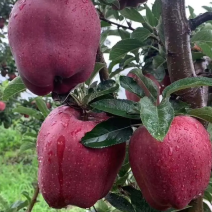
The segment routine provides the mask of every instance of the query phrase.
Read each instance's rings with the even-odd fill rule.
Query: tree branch
[[[37,199],[39,192],[39,188],[37,183],[35,190],[34,189],[34,194],[30,204],[26,212],[31,212],[37,200]]]
[[[103,54],[101,51],[101,47],[99,45],[97,52],[96,58],[96,62],[100,62],[105,64],[105,65],[99,72],[101,82],[106,80],[109,79],[109,75],[106,62],[105,62]]]
[[[190,19],[189,21],[190,29],[193,31],[194,30],[200,25],[208,21],[212,20],[212,12],[207,12],[205,13],[200,15],[193,19]]]
[[[128,26],[125,26],[109,20],[104,17],[104,15],[100,9],[97,9],[97,12],[98,10],[100,20],[104,21],[110,24],[117,26],[118,28],[122,27],[120,28],[131,30],[133,31],[135,29],[130,26],[132,25],[127,22]]]
[[[132,25],[125,26],[111,21],[103,17],[100,17],[100,20],[102,20],[110,24],[117,26],[118,28],[122,27],[120,28],[131,30],[133,31],[135,29],[130,26]]]

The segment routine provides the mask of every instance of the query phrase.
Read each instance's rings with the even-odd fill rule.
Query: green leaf
[[[131,200],[131,202],[134,207],[136,212],[159,212],[159,211],[152,208],[151,208],[143,197],[141,191],[136,189],[131,186],[125,186],[121,188],[123,189],[123,190],[128,193],[129,196]]]
[[[18,211],[23,208],[27,206],[28,206],[28,201],[19,201],[15,202],[13,205],[12,203],[11,209],[16,209]]]
[[[91,75],[90,77],[85,83],[89,86],[92,82],[98,72],[104,67],[105,67],[105,64],[103,63],[96,62],[94,69],[94,70]]]
[[[190,107],[188,104],[182,101],[178,100],[170,100],[171,103],[174,110],[175,115],[182,115],[187,114],[188,111]]]
[[[152,8],[152,13],[153,13],[155,18],[158,20],[159,20],[162,13],[162,5],[161,0],[156,0],[153,5]]]
[[[133,93],[142,98],[143,96],[144,98],[145,94],[143,90],[142,89],[133,78],[125,76],[120,76],[120,85],[127,90]]]
[[[147,21],[150,25],[150,26],[154,27],[157,26],[158,22],[158,21],[155,17],[151,10],[150,9],[147,5],[148,4],[145,4],[146,12],[146,17]]]
[[[35,97],[36,104],[38,108],[42,113],[44,117],[47,117],[50,112],[47,107],[45,102],[41,97],[37,97],[36,99]]]
[[[20,148],[20,152],[22,153],[28,150],[35,150],[36,146],[36,144],[31,142],[27,142],[27,143],[22,144]]]
[[[155,83],[150,79],[147,77],[145,77],[140,69],[134,69],[130,72],[133,73],[134,73],[142,82],[147,89],[148,91],[148,92],[147,94],[145,90],[146,95],[150,97],[154,103],[155,102],[156,102],[158,98],[159,92],[159,90]]]
[[[84,104],[87,104],[98,98],[102,96],[116,92],[119,88],[119,85],[115,82],[117,81],[111,80],[110,79],[102,82],[98,85],[96,90],[94,89],[92,89],[92,93],[91,91],[88,95],[85,96],[83,102],[84,100]]]
[[[163,65],[166,61],[167,60],[160,55],[155,55],[157,56],[153,57],[153,65],[154,69],[157,69]]]
[[[81,141],[83,145],[93,148],[102,148],[126,142],[130,137],[132,135],[133,131],[131,127],[131,123],[130,120],[126,119],[116,118],[111,118],[106,121],[102,122],[99,124],[95,126],[93,130],[85,134]]]
[[[125,30],[119,29],[118,30],[119,34],[122,40],[123,39],[129,39],[130,37],[130,33]]]
[[[125,176],[128,172],[130,168],[129,157],[129,153],[127,150],[126,153],[124,161],[122,166],[120,170],[119,171],[118,175],[121,177]]]
[[[132,52],[134,50],[138,49],[144,45],[144,44],[136,39],[124,39],[126,40],[122,40],[116,43],[112,48],[110,52],[110,60],[115,60],[125,56],[128,52]]]
[[[17,77],[13,80],[12,80],[4,90],[3,96],[3,100],[5,101],[7,100],[16,94],[21,93],[23,90],[24,92],[26,88],[23,82],[20,77]]]
[[[188,115],[204,120],[208,122],[212,123],[212,107],[204,107],[202,108],[192,109],[187,112]]]
[[[207,129],[208,133],[209,131],[210,136],[210,140],[212,140],[212,124],[210,123],[209,122]],[[212,192],[211,191],[211,193],[212,193]]]
[[[126,212],[135,212],[135,211],[131,203],[125,198],[114,193],[109,193],[105,198],[111,205],[121,211]]]
[[[22,133],[22,137],[28,137],[37,138],[37,133],[31,132],[27,132],[23,134]]]
[[[136,28],[131,35],[131,38],[136,39],[142,42],[146,40],[151,34],[151,33],[148,29],[141,27],[137,28]]]
[[[112,190],[114,191],[118,189],[120,187],[118,186],[123,186],[125,183],[129,175],[129,173],[127,173],[123,176],[118,178],[118,181],[117,179],[113,186]]]
[[[190,15],[189,19],[194,19],[196,16],[194,12],[194,9],[190,6],[188,4],[188,7]]]
[[[210,30],[202,30],[200,31],[199,31],[192,36],[191,41],[192,42],[196,43],[198,41],[211,43],[212,41],[212,31]]]
[[[107,204],[102,200],[102,199],[98,201],[95,205],[96,210],[99,212],[110,212],[111,211]]]
[[[212,58],[212,49],[211,51],[212,47],[212,43],[200,42],[196,42],[197,45],[201,48],[203,53],[207,56],[211,58]]]
[[[131,119],[140,119],[139,112],[139,104],[135,102],[129,100],[123,99],[124,100],[118,99],[105,99],[98,101],[91,104],[91,108],[92,107],[99,110],[115,115]]]
[[[42,114],[36,110],[34,110],[34,109],[21,106],[16,107],[18,108],[13,109],[13,112],[17,112],[19,113],[28,115],[40,120],[43,120],[44,118]]]
[[[177,92],[175,91],[183,90],[187,88],[197,87],[204,86],[212,86],[212,79],[205,77],[193,77],[189,78],[185,78],[174,82],[170,85],[165,88],[162,93],[163,97],[169,97],[171,94]]]
[[[126,8],[118,12],[122,13],[120,14],[122,15],[126,18],[136,22],[143,23],[145,22],[144,18],[142,16],[136,9],[130,8]]]
[[[140,114],[143,125],[146,127],[149,132],[155,139],[162,142],[167,133],[170,127],[172,121],[174,117],[174,111],[168,99],[164,99],[158,106],[155,106],[149,98],[145,97],[140,100]]]

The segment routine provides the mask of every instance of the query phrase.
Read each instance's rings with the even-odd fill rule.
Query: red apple
[[[4,102],[0,101],[0,111],[4,111],[6,107],[6,104]]]
[[[135,74],[130,72],[127,76],[130,77],[132,77],[139,85],[144,91],[145,93],[147,92],[148,94],[148,91],[146,87],[145,87],[143,83]],[[133,101],[138,102],[140,99],[141,98],[137,96],[137,95],[126,90],[125,91],[125,92],[127,99]],[[159,83],[155,78],[153,75],[149,74],[145,74],[145,76],[152,80],[156,85],[158,88],[158,96],[159,94],[160,85]]]
[[[59,94],[67,93],[77,85],[82,82],[86,81],[90,76],[94,69],[97,49],[99,45],[100,35],[101,30],[99,17],[91,0],[44,0],[29,0],[25,1],[16,1],[9,20],[8,32],[9,42],[20,76],[28,89],[38,95],[45,95],[53,91]]]
[[[81,140],[85,133],[91,131],[99,121],[98,116],[94,119],[90,121],[83,121],[81,115],[78,111],[67,106],[60,106],[52,111],[43,123],[37,138],[37,150],[39,163],[38,180],[41,193],[49,206],[57,209],[65,207],[68,205],[75,205],[82,208],[88,208],[94,205],[97,201],[105,196],[111,188],[124,159],[125,155],[125,150],[126,144],[120,144],[102,149],[97,149],[87,148],[81,144]],[[100,122],[102,121],[102,117],[100,117]]]
[[[179,116],[175,117],[167,134],[162,143],[152,137],[145,127],[141,127],[137,129],[131,138],[129,149],[129,159],[132,171],[146,201],[154,208],[158,210],[163,211],[171,207],[178,209],[184,208],[191,200],[196,198],[203,193],[207,186],[210,178],[212,158],[211,149],[211,144],[208,133],[200,122],[193,118],[185,116]]]

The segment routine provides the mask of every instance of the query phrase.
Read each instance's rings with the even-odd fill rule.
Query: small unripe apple
[[[67,106],[60,106],[52,111],[42,124],[37,140],[37,150],[39,163],[38,180],[40,190],[44,198],[49,205],[51,207],[59,209],[70,205],[74,205],[83,208],[88,208],[92,206],[100,199],[104,197],[108,193],[112,186],[125,157],[125,152],[126,144],[124,143],[101,149],[94,149],[85,147],[81,142],[82,137],[91,130],[100,122],[109,118],[93,114],[93,118],[89,117],[92,120],[86,121],[82,120],[81,114],[78,111]]]
[[[99,45],[101,29],[99,17],[91,0],[28,0],[26,1],[18,0],[13,7],[9,21],[8,30],[8,36],[10,45],[17,67],[19,74],[27,88],[36,95],[45,95],[51,92],[59,94],[63,94],[68,92],[80,83],[85,82],[90,76],[94,69],[97,50]]]
[[[191,200],[196,198],[200,195],[202,195],[208,184],[210,179],[212,154],[211,153],[211,144],[208,133],[201,123],[192,117],[184,116],[176,116],[173,121],[167,135],[162,142],[157,141],[156,139],[152,137],[145,127],[141,127],[137,129],[131,138],[129,149],[129,159],[132,171],[144,197],[149,204],[154,208],[161,211],[166,210],[171,207],[178,209],[181,209],[188,205]]]
[[[148,91],[146,87],[145,87],[143,83],[135,74],[130,72],[130,73],[127,74],[127,76],[133,78],[144,91],[146,93],[148,93]],[[126,90],[125,91],[125,92],[127,99],[133,101],[138,102],[140,99],[141,98],[137,96],[137,95]],[[158,81],[157,81],[153,75],[149,74],[145,74],[145,76],[152,80],[156,85],[158,88],[158,94],[159,96],[160,85]]]
[[[4,102],[0,101],[0,111],[4,111],[6,107],[6,104]]]

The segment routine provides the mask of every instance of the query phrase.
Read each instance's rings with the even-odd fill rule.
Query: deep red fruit
[[[102,149],[93,149],[84,147],[80,142],[85,133],[92,130],[99,121],[98,116],[96,120],[88,121],[82,121],[79,112],[67,106],[62,106],[53,110],[42,124],[37,141],[37,150],[39,162],[39,167],[38,180],[40,189],[43,196],[46,201],[51,207],[59,209],[68,205],[75,205],[82,208],[88,208],[95,204],[100,199],[104,197],[110,190],[113,184],[124,159],[125,153],[125,143]],[[100,121],[102,121],[102,117],[100,115]]]
[[[165,210],[171,207],[181,209],[187,205],[191,200],[201,195],[206,188],[209,182],[211,169],[211,160],[212,156],[211,151],[211,143],[209,139],[209,134],[199,121],[193,118],[185,116],[179,116],[174,118],[169,131],[163,142],[159,142],[151,136],[145,127],[141,127],[137,129],[131,138],[129,150],[129,159],[134,176],[139,186],[146,201],[154,208],[158,210]]]
[[[12,10],[9,22],[9,28],[8,33],[10,46],[20,75],[27,88],[37,95],[44,95],[53,91],[60,94],[68,92],[78,84],[87,80],[94,69],[96,54],[100,38],[100,21],[94,6],[91,0],[35,0],[18,0]]]
[[[4,111],[6,107],[6,104],[4,102],[0,101],[0,111]]]
[[[130,72],[130,73],[127,74],[128,77],[132,77],[144,91],[145,93],[147,92],[148,94],[148,92],[147,88],[146,88],[141,80],[134,74]],[[140,99],[141,98],[137,96],[137,95],[126,90],[125,91],[125,92],[127,99],[133,101],[138,102]],[[145,74],[145,76],[152,80],[156,85],[158,88],[158,96],[159,94],[160,85],[159,83],[155,78],[153,75],[149,74]]]

